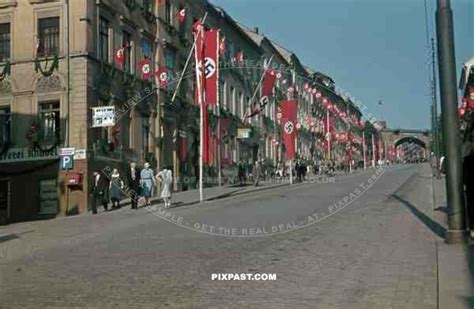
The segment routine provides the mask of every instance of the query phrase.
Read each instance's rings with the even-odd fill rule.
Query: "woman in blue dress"
[[[144,197],[145,201],[145,206],[149,206],[151,204],[149,200],[149,199],[153,194],[153,188],[155,184],[154,174],[152,170],[151,168],[150,170],[150,165],[148,162],[144,164],[144,170],[143,168],[140,174],[141,184],[141,195]]]

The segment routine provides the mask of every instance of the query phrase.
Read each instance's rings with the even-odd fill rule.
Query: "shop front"
[[[59,191],[58,178],[59,162],[58,149],[37,150],[27,147],[22,148],[11,148],[0,156],[0,164],[2,167],[0,171],[0,224],[53,217],[55,217],[60,211],[59,204],[61,191]]]

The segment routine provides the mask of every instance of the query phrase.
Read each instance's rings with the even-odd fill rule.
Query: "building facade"
[[[327,151],[323,148],[325,107],[310,89],[317,89],[349,116],[360,122],[361,113],[354,104],[335,92],[332,80],[304,66],[294,53],[251,28],[239,24],[222,8],[213,5],[206,0],[185,1],[179,0],[7,0],[0,3],[0,222],[12,222],[88,212],[91,197],[89,184],[92,172],[117,168],[123,172],[128,164],[133,161],[141,165],[148,161],[154,169],[169,167],[174,171],[174,190],[186,190],[197,187],[199,142],[199,109],[195,103],[195,84],[192,29],[195,21],[206,16],[205,27],[219,29],[223,48],[220,61],[219,92],[218,106],[209,107],[209,122],[211,157],[205,168],[205,176],[216,176],[219,170],[235,169],[237,163],[243,161],[251,165],[262,159],[272,168],[286,159],[282,145],[281,128],[276,117],[279,101],[292,97],[298,101],[298,128],[297,151],[299,160],[322,160]],[[260,113],[248,118],[260,103],[260,80],[269,65],[283,75],[277,82],[273,97]],[[114,123],[102,127],[94,111],[98,107],[114,109]],[[60,154],[62,148],[74,148],[73,166],[63,166]],[[166,86],[161,86],[154,72],[165,67],[169,74]],[[337,130],[348,129],[344,115],[334,115]],[[333,158],[343,159],[344,149],[335,149]],[[205,185],[217,185],[212,181]]]
[[[7,196],[6,210],[1,213],[2,221],[12,222],[43,217],[87,212],[89,197],[88,181],[93,170],[100,170],[106,167],[122,167],[131,160],[142,161],[154,153],[154,142],[150,137],[156,116],[156,95],[143,98],[153,84],[142,79],[137,65],[145,58],[154,59],[155,55],[156,26],[154,1],[65,1],[16,0],[0,2],[1,53],[0,66],[4,71],[0,84],[0,107],[3,115],[2,132],[2,149],[0,171],[2,196]],[[114,106],[117,112],[116,126],[91,128],[92,118],[91,108],[99,106]],[[59,150],[64,147],[73,147],[77,153],[73,167],[67,171],[60,170]],[[119,66],[114,63],[114,55],[119,48],[124,48],[124,64]]]

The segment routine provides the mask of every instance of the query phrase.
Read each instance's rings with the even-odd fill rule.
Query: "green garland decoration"
[[[3,81],[9,74],[10,76],[11,70],[11,66],[10,62],[6,62],[6,63],[3,67],[2,73],[0,73],[0,81]]]
[[[47,77],[51,76],[54,72],[56,70],[59,68],[59,59],[57,55],[54,55],[53,60],[52,58],[53,61],[49,69],[48,68],[49,60],[51,59],[46,58],[45,60],[46,64],[44,70],[41,65],[41,61],[38,58],[34,60],[35,66],[35,71],[36,73],[40,72],[43,76]]]
[[[103,74],[109,78],[114,78],[116,72],[116,68],[113,66],[104,62],[101,62],[101,70],[102,74]]]

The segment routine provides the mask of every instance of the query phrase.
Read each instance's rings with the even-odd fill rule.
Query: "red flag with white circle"
[[[297,116],[296,109],[296,100],[287,100],[280,103],[280,107],[282,115],[282,120],[283,138],[285,146],[287,159],[291,160],[295,158],[296,153],[295,148],[296,134],[296,120]]]

